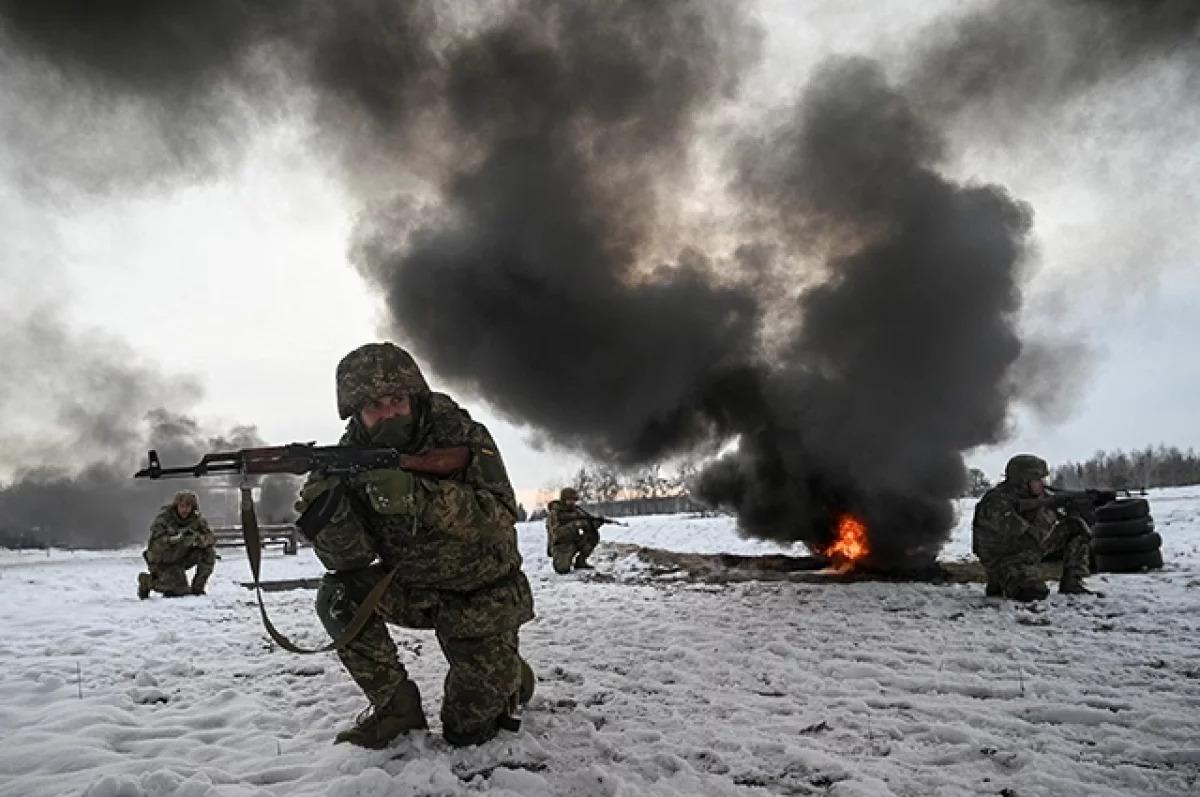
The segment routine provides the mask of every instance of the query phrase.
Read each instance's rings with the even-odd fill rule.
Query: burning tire
[[[1102,521],[1093,527],[1093,538],[1097,540],[1107,538],[1132,537],[1149,533],[1154,531],[1154,522],[1151,517],[1147,516],[1135,519],[1116,521]]]
[[[1120,573],[1133,573],[1149,569],[1159,569],[1163,567],[1162,551],[1157,549],[1152,551],[1105,556],[1101,555],[1096,555],[1097,572]]]
[[[1101,524],[1114,521],[1125,521],[1148,517],[1150,513],[1148,500],[1140,498],[1120,499],[1096,509],[1096,515]]]
[[[1158,533],[1150,532],[1132,536],[1107,537],[1094,539],[1092,545],[1093,552],[1097,557],[1117,556],[1155,551],[1160,550],[1162,539]]]

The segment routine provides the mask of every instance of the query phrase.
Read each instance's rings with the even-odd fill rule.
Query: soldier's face
[[[187,519],[192,512],[193,508],[190,503],[182,503],[176,505],[176,509],[181,518]]]
[[[401,397],[384,397],[372,402],[361,410],[361,419],[364,427],[369,430],[373,428],[384,420],[396,417],[407,417],[412,415],[411,402],[408,396]]]
[[[1044,479],[1034,479],[1029,482],[1029,487],[1030,493],[1034,496],[1041,496],[1045,490]]]

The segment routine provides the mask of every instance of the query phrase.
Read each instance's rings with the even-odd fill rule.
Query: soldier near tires
[[[593,569],[587,560],[599,543],[599,528],[607,519],[594,517],[578,506],[578,492],[572,487],[561,489],[559,498],[548,504],[546,521],[548,541],[548,555],[552,561],[554,570],[560,574],[568,573],[573,569]]]
[[[419,690],[400,661],[386,623],[417,629],[432,629],[449,664],[440,716],[445,739],[456,747],[487,742],[503,728],[516,728],[520,708],[533,695],[534,675],[519,653],[518,628],[534,617],[531,589],[522,571],[515,527],[517,502],[499,452],[487,429],[473,419],[448,396],[432,392],[409,353],[391,343],[368,344],[349,353],[336,367],[338,415],[348,423],[341,444],[386,446],[411,455],[463,445],[471,450],[469,465],[453,478],[433,478],[398,469],[375,469],[340,478],[314,472],[303,488],[297,506],[299,526],[328,570],[317,594],[316,611],[331,636],[339,638],[377,584],[390,580],[361,632],[337,651],[340,660],[370,701],[370,708],[335,740],[378,749],[408,731],[428,728]]]
[[[1004,480],[985,494],[976,505],[973,523],[973,549],[987,574],[986,594],[1021,601],[1041,600],[1048,596],[1049,589],[1038,573],[1040,563],[1050,554],[1062,552],[1062,571],[1058,592],[1065,594],[1090,594],[1083,581],[1089,576],[1090,534],[1088,523],[1075,512],[1062,517],[1054,510],[1078,498],[1056,498],[1047,491],[1045,483],[1048,473],[1046,461],[1036,456],[1023,454],[1015,456],[1007,463]]]
[[[171,503],[163,507],[152,523],[149,541],[143,555],[149,571],[138,574],[138,598],[148,599],[154,590],[168,597],[205,594],[205,586],[215,567],[215,536],[200,511],[198,498],[194,492],[183,491],[176,494]],[[194,567],[196,571],[189,582],[186,571]]]

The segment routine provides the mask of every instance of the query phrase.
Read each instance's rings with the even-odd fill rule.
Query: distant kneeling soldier
[[[150,571],[138,574],[138,598],[148,599],[152,591],[157,591],[168,597],[205,594],[205,586],[213,571],[216,559],[215,550],[216,538],[200,511],[195,492],[183,491],[176,494],[172,502],[162,508],[151,526],[151,535],[143,556]],[[197,568],[189,586],[186,570]]]
[[[549,552],[555,572],[566,575],[572,569],[593,569],[587,560],[599,542],[599,519],[588,514],[578,506],[578,492],[573,488],[568,487],[561,490],[559,500],[549,502],[546,520]]]
[[[1062,550],[1063,556],[1059,592],[1065,594],[1090,594],[1083,581],[1089,574],[1090,532],[1085,521],[1077,517],[1058,518],[1046,496],[1044,484],[1049,472],[1045,460],[1032,455],[1016,455],[1007,463],[1004,480],[985,494],[976,505],[973,523],[973,550],[987,573],[986,595],[1004,597],[1020,601],[1042,600],[1048,596],[1049,588],[1038,576],[1038,566],[1048,555]]]

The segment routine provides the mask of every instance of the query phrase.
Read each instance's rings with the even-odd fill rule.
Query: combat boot
[[[1064,577],[1060,581],[1058,590],[1059,594],[1074,595],[1092,595],[1096,593],[1086,587],[1081,579]]]
[[[589,570],[594,569],[594,566],[587,562],[586,558],[580,556],[576,558],[573,567],[577,570]]]
[[[152,577],[150,573],[138,573],[138,584],[137,593],[140,600],[145,600],[149,598],[151,594],[152,584]]]
[[[1007,597],[1020,602],[1030,602],[1047,599],[1049,593],[1049,589],[1044,582],[1036,581],[1032,582],[1020,583],[1008,590]]]
[[[1003,597],[1003,589],[1000,581],[989,577],[986,583],[985,590],[985,597]]]
[[[428,724],[422,708],[419,689],[412,681],[404,681],[386,704],[371,707],[356,719],[354,727],[338,733],[334,744],[347,743],[370,749],[382,749],[398,737],[410,731],[428,729]]]
[[[193,578],[190,588],[191,594],[197,596],[202,596],[206,594],[205,587],[207,579]]]

